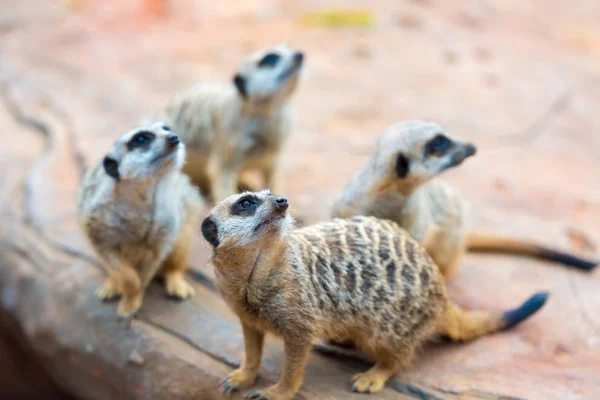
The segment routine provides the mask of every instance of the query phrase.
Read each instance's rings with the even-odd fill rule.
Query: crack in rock
[[[42,240],[55,249],[60,252],[83,260],[97,267],[101,266],[93,257],[69,246],[52,239],[46,234],[42,224],[35,218],[32,204],[32,181],[34,176],[45,166],[49,159],[56,150],[54,133],[50,125],[41,119],[32,116],[24,111],[24,108],[11,98],[7,87],[0,88],[0,96],[5,106],[9,113],[17,123],[31,130],[40,134],[44,137],[44,148],[39,156],[28,170],[22,185],[23,201],[21,205],[24,217],[24,224],[34,230]],[[73,151],[73,147],[69,146],[71,155],[77,168],[84,168],[83,160],[82,156]]]

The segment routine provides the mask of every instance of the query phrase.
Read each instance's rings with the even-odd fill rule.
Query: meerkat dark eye
[[[138,133],[133,136],[127,144],[128,149],[131,150],[138,148],[145,147],[149,145],[153,141],[155,137],[155,133],[143,131]]]
[[[259,203],[256,198],[248,197],[244,197],[235,204],[232,209],[232,214],[235,215],[246,215],[246,216],[254,214],[255,210]]]
[[[452,143],[448,138],[440,134],[439,134],[429,142],[427,146],[427,154],[439,154],[444,152],[449,149]]]
[[[141,145],[145,144],[151,140],[146,136],[142,134],[139,134],[134,137],[134,142],[137,144],[141,144]]]
[[[259,61],[258,66],[261,67],[274,67],[279,62],[280,58],[280,56],[276,54],[272,53],[268,53]]]

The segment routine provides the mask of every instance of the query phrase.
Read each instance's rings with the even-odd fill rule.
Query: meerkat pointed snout
[[[489,233],[467,232],[465,202],[461,194],[446,182],[435,178],[445,171],[461,164],[468,158],[476,154],[477,150],[473,144],[452,136],[437,123],[415,120],[394,124],[384,132],[377,142],[375,150],[367,162],[350,180],[332,209],[332,216],[345,218],[356,215],[366,215],[393,220],[408,231],[429,253],[444,275],[448,277],[456,273],[463,255],[467,249],[472,250],[517,253],[548,259],[588,271],[594,269],[598,263],[530,243]]]
[[[353,391],[371,393],[380,391],[389,377],[401,367],[409,364],[416,348],[431,332],[439,331],[454,340],[468,340],[517,325],[539,310],[546,301],[547,294],[541,293],[532,297],[517,309],[502,313],[463,311],[448,299],[441,274],[424,249],[394,222],[370,217],[339,219],[294,230],[286,199],[265,190],[257,193],[248,192],[230,196],[216,205],[202,224],[203,237],[213,246],[216,284],[227,303],[240,319],[244,335],[245,357],[242,365],[224,380],[222,387],[225,394],[252,385],[256,379],[261,358],[265,331],[277,334],[284,338],[285,360],[280,380],[274,385],[264,390],[248,393],[248,398],[275,400],[290,400],[301,386],[305,367],[313,342],[319,339],[350,339],[375,360],[375,367],[353,378]]]
[[[190,241],[200,219],[201,201],[198,189],[191,185],[187,176],[180,172],[185,158],[185,146],[169,127],[160,122],[134,129],[119,138],[108,153],[96,167],[86,172],[78,194],[78,218],[83,231],[106,269],[107,277],[96,293],[101,299],[106,300],[121,297],[117,311],[119,316],[126,319],[132,317],[141,305],[145,288],[156,274],[164,275],[166,294],[183,299],[192,296],[195,290],[184,280]]]
[[[474,155],[476,151],[475,145],[452,136],[438,124],[432,122],[416,121],[408,121],[390,127],[377,144],[375,157],[384,169],[384,159],[393,159],[393,168],[386,172],[389,180],[396,180],[400,179],[409,184],[416,185],[422,184],[446,170],[459,165],[467,158]]]
[[[243,61],[228,84],[200,84],[178,94],[170,102],[162,116],[181,136],[188,149],[184,171],[200,189],[203,195],[214,204],[233,194],[253,187],[247,180],[248,172],[257,171],[262,179],[261,188],[267,188],[277,193],[280,189],[278,166],[283,146],[292,127],[292,113],[291,100],[300,81],[306,58],[303,52],[281,44],[254,52]]]

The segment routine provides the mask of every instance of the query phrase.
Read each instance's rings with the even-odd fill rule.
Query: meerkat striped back
[[[296,230],[292,235],[293,240],[298,246],[302,262],[308,270],[316,305],[323,313],[338,320],[353,320],[365,325],[383,323],[384,330],[391,334],[408,335],[410,331],[417,332],[440,314],[445,301],[442,278],[430,257],[408,234],[394,222],[370,217],[357,216],[349,219],[340,219]],[[401,314],[403,319],[394,317]]]

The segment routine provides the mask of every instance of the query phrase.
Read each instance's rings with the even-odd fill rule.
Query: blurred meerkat
[[[466,250],[502,252],[527,255],[554,261],[585,270],[592,270],[597,264],[568,254],[516,239],[480,232],[467,232],[465,201],[460,193],[448,183],[435,178],[445,170],[460,165],[466,158],[476,154],[476,146],[452,136],[436,123],[414,120],[402,122],[392,126],[379,138],[374,152],[367,162],[351,179],[344,188],[341,196],[334,204],[332,211],[333,217],[343,218],[355,215],[368,215],[393,220],[409,232],[429,253],[446,277],[453,275],[458,270],[461,259]]]
[[[185,156],[185,147],[166,125],[156,123],[151,125],[139,127],[126,133],[117,140],[110,151],[96,167],[87,171],[79,190],[77,204],[79,221],[82,228],[98,257],[105,265],[107,277],[97,292],[98,297],[105,300],[121,297],[117,312],[121,318],[130,318],[141,306],[145,289],[157,272],[164,276],[166,293],[170,296],[184,299],[194,295],[194,289],[185,279],[190,241],[200,222],[202,205],[199,191],[181,171]]]
[[[175,96],[166,109],[163,119],[179,133],[188,150],[184,171],[201,190],[202,194],[217,202],[238,191],[238,187],[248,187],[242,176],[247,171],[258,170],[264,179],[264,187],[277,190],[279,185],[278,164],[283,144],[290,131],[292,114],[290,99],[297,87],[304,60],[304,54],[285,45],[277,45],[251,54],[243,63],[230,84],[199,84]]]
[[[361,216],[345,220],[340,219],[299,229],[293,229],[293,220],[287,212],[288,201],[267,191],[256,193],[247,192],[228,197],[216,206],[202,224],[203,237],[213,246],[217,286],[229,306],[240,318],[244,334],[245,358],[241,367],[230,374],[223,383],[225,393],[254,384],[260,364],[264,334],[268,332],[282,336],[285,348],[285,361],[279,382],[266,390],[249,393],[248,398],[287,400],[292,398],[301,385],[305,365],[313,343],[321,338],[350,339],[377,362],[371,369],[354,377],[353,391],[374,393],[381,390],[388,378],[400,368],[410,363],[416,347],[429,333],[440,332],[455,340],[469,340],[486,334],[515,326],[537,311],[546,302],[546,292],[535,295],[518,308],[504,313],[463,311],[448,299],[440,272],[424,249],[393,221]]]

